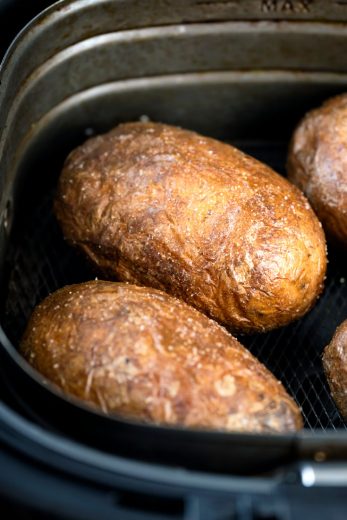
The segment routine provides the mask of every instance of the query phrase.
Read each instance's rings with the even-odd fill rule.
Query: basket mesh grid
[[[266,334],[240,337],[241,342],[251,350],[282,382],[301,407],[305,422],[305,427],[312,430],[340,429],[346,427],[332,399],[322,370],[321,357],[323,348],[330,340],[337,325],[347,318],[347,272],[344,254],[330,250],[327,279],[324,293],[312,311],[300,320],[288,326]],[[10,269],[3,324],[5,330],[12,342],[17,346],[26,323],[35,305],[51,292],[64,285],[90,279],[96,276],[76,252],[65,243],[52,212],[52,204],[53,190],[50,190],[33,209],[19,228],[11,245],[8,258]],[[253,143],[237,142],[237,146],[283,173],[286,148],[284,144],[257,142]]]

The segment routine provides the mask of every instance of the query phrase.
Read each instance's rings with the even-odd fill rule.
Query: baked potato
[[[329,237],[343,246],[347,246],[347,94],[343,94],[327,101],[320,107],[309,112],[299,124],[292,138],[288,158],[288,176],[307,196],[323,225]]]
[[[236,332],[261,332],[284,325],[301,316],[310,309],[322,289],[326,266],[325,238],[321,226],[305,198],[298,189],[268,167],[231,146],[192,132],[162,124],[137,122],[122,124],[104,135],[91,138],[69,155],[60,177],[55,203],[55,212],[67,240],[81,249],[98,268],[103,277],[161,289],[183,300]]]
[[[337,406],[345,420],[347,420],[347,320],[345,320],[336,330],[331,342],[325,347],[323,355],[323,365],[325,374],[333,397]]]
[[[234,338],[222,327],[185,303],[155,289],[104,281],[92,281],[62,288],[49,296],[35,309],[21,342],[21,351],[32,366],[65,392],[102,409],[105,413],[116,414],[157,423],[183,425],[189,427],[215,428],[243,432],[280,432],[293,431],[303,426],[300,411],[279,381]]]

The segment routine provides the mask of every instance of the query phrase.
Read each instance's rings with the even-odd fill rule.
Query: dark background
[[[16,35],[31,19],[48,6],[54,3],[54,0],[0,0],[0,60],[1,60],[6,50]]]

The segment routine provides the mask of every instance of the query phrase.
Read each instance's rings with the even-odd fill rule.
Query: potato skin
[[[293,182],[306,194],[329,237],[347,247],[347,94],[343,94],[327,101],[319,108],[309,112],[299,124],[293,135],[288,156],[288,177]]]
[[[230,146],[185,130],[156,123],[130,123],[120,125],[107,134],[91,139],[71,153],[67,160],[60,178],[55,204],[55,211],[66,238],[85,252],[105,277],[161,289],[185,301],[236,332],[253,332],[269,330],[286,324],[307,312],[321,291],[326,267],[325,239],[319,223],[304,196],[283,178],[261,163]]]
[[[324,370],[332,395],[339,410],[344,419],[347,420],[347,320],[345,320],[336,330],[331,342],[325,347],[323,355],[323,364]]]
[[[21,344],[22,353],[34,367],[66,392],[102,408],[105,412],[114,413],[160,423],[222,429],[244,432],[276,432],[293,431],[302,427],[302,419],[298,408],[275,377],[234,338],[222,327],[188,305],[160,291],[154,289],[113,282],[93,281],[65,287],[52,294],[37,306],[29,322]]]

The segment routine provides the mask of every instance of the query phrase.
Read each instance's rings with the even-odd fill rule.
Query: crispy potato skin
[[[236,332],[253,332],[269,330],[286,324],[308,311],[321,291],[326,267],[325,239],[320,225],[304,196],[286,180],[264,165],[233,147],[182,129],[156,123],[127,123],[119,126],[107,134],[91,139],[71,153],[66,162],[60,178],[55,204],[55,211],[66,238],[85,252],[106,277],[161,289],[185,301]]]
[[[329,236],[343,245],[347,247],[347,93],[326,101],[320,108],[310,111],[299,124],[292,138],[288,158],[288,178],[297,185],[306,195],[311,203]]]
[[[66,392],[102,408],[106,412],[160,423],[221,429],[244,432],[277,432],[294,431],[302,426],[301,415],[297,406],[274,376],[222,327],[188,305],[158,290],[113,282],[93,281],[63,288],[46,298],[35,310],[29,322],[21,344],[22,353],[34,367]]]
[[[347,320],[345,320],[336,330],[331,342],[326,346],[323,355],[323,365],[326,377],[328,381],[331,392],[336,404],[345,420],[347,420]]]

